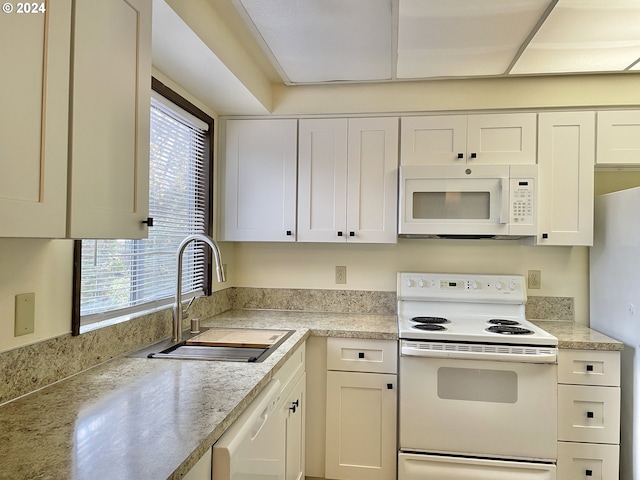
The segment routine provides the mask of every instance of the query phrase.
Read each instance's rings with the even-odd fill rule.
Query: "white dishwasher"
[[[281,385],[279,380],[272,380],[262,391],[251,404],[227,430],[213,446],[213,457],[212,462],[213,480],[283,480],[285,475],[285,423],[280,411],[276,408],[280,398]]]

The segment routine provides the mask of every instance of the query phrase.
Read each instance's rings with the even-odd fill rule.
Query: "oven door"
[[[489,235],[508,234],[509,198],[509,166],[488,166],[465,167],[461,166],[401,166],[399,234],[414,235]]]
[[[400,418],[400,448],[404,451],[440,453],[500,458],[523,459],[555,462],[557,455],[557,363],[528,363],[525,354],[520,361],[512,358],[507,361],[481,360],[476,352],[472,359],[405,355],[404,349],[400,361]]]
[[[399,454],[398,473],[398,480],[556,480],[556,466],[551,464],[543,464],[527,462],[501,461],[470,458],[461,459],[432,455]]]

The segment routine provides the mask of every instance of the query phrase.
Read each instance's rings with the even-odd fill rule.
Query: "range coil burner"
[[[534,333],[533,331],[522,327],[517,326],[503,325],[496,325],[486,328],[488,332],[506,335],[529,335]]]
[[[451,322],[445,318],[441,317],[425,316],[416,316],[411,319],[412,321],[417,323],[417,325],[413,325],[413,328],[420,330],[427,331],[443,331],[448,329],[443,325]]]

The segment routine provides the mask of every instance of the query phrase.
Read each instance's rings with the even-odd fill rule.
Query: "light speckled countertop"
[[[561,321],[553,321],[533,320],[534,323],[556,337],[558,340],[558,347],[565,349],[607,350],[623,350],[624,344],[601,333],[579,324],[573,322]]]
[[[213,444],[266,384],[294,350],[311,335],[396,340],[397,336],[396,316],[390,315],[338,314],[267,310],[231,310],[202,323],[202,326],[292,329],[296,332],[262,363],[249,363],[161,360],[120,357],[0,407],[0,479],[91,479],[148,479],[181,478]],[[622,344],[589,329],[569,322],[535,322],[559,338],[561,348],[622,349]]]
[[[15,480],[30,479],[134,480],[181,478],[214,443],[267,383],[294,350],[310,335],[389,339],[397,339],[396,316],[271,311],[231,310],[204,322],[202,326],[221,326],[296,329],[295,333],[262,363],[245,363],[172,360],[120,357],[0,407],[0,479]]]

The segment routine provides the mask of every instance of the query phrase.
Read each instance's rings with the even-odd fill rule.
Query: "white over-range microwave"
[[[407,165],[400,168],[399,234],[403,236],[471,238],[536,236],[537,231],[537,165],[429,165],[421,166]]]

